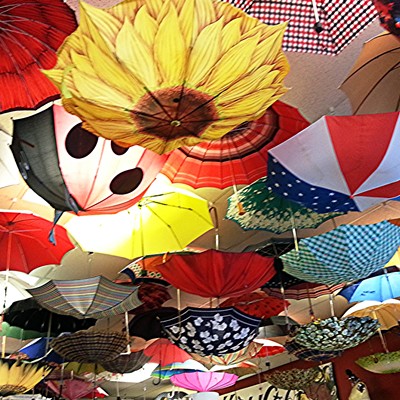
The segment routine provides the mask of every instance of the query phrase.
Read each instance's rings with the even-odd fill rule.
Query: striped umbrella
[[[102,276],[78,280],[52,280],[37,288],[29,289],[29,293],[35,298],[40,305],[49,310],[58,314],[71,315],[77,318],[92,318],[99,319],[117,315],[128,311],[141,305],[142,304],[137,295],[137,287],[121,285],[113,282]]]

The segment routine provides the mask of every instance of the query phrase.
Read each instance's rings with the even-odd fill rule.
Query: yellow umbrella
[[[108,254],[132,259],[146,255],[163,253],[182,250],[191,242],[204,233],[213,228],[213,224],[210,215],[207,201],[189,192],[174,190],[166,193],[143,197],[138,204],[126,211],[111,215],[78,216],[69,221],[65,226],[84,251]]]
[[[64,107],[84,121],[83,127],[97,135],[114,141],[121,146],[141,145],[161,154],[185,145],[195,145],[201,141],[218,139],[240,124],[257,118],[286,91],[282,82],[290,68],[281,47],[286,24],[268,26],[228,3],[216,0],[127,0],[109,9],[99,9],[81,2],[79,28],[66,39],[58,54],[58,62],[53,70],[43,71],[60,90]]]

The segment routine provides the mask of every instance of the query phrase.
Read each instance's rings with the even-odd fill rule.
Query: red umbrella
[[[45,381],[46,385],[55,393],[60,396],[68,400],[77,400],[81,398],[85,397],[91,394],[95,389],[93,383],[91,382],[80,379],[65,379],[61,381],[49,380]]]
[[[144,304],[130,311],[130,313],[137,314],[149,311],[158,309],[167,301],[171,299],[171,295],[169,294],[168,290],[165,286],[155,283],[150,283],[144,282],[140,284],[138,291],[138,296],[139,300]]]
[[[267,150],[281,143],[309,125],[297,109],[277,100],[258,120],[244,123],[217,140],[200,143],[192,147],[182,147],[173,151],[170,155],[161,172],[167,176],[172,182],[183,183],[195,188],[204,187],[216,187],[221,189],[236,184],[249,184],[266,175]]]
[[[150,358],[149,362],[153,363],[157,363],[163,366],[174,363],[178,362],[182,363],[192,358],[189,354],[175,345],[168,339],[161,338],[154,341],[147,347],[143,351],[144,355],[149,356]]]
[[[52,68],[57,62],[56,52],[66,37],[74,31],[77,25],[74,13],[63,0],[0,0],[0,39],[1,43],[0,58],[0,112],[21,109],[33,109],[59,97],[59,91],[40,70]]]
[[[219,307],[234,307],[247,314],[262,319],[266,319],[279,314],[291,304],[289,302],[275,297],[269,296],[262,292],[256,292],[230,298],[221,303]]]
[[[164,279],[174,286],[186,292],[204,297],[221,297],[236,296],[249,293],[259,288],[270,279],[274,276],[275,272],[273,264],[274,260],[273,258],[264,257],[252,252],[240,253],[223,252],[215,250],[208,250],[201,253],[184,255],[173,255],[163,264],[157,267],[162,274]]]
[[[62,226],[54,226],[56,245],[49,242],[48,237],[49,231],[54,227],[52,223],[40,217],[28,212],[24,212],[0,211],[0,270],[5,270],[9,269],[28,273],[34,269],[41,266],[51,264],[60,264],[62,258],[66,252],[74,248],[74,246],[68,237],[67,232]]]

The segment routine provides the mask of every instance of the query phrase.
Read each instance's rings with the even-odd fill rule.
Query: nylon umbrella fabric
[[[266,189],[267,177],[259,179],[255,182],[241,189],[228,198],[228,206],[225,218],[234,221],[244,230],[263,230],[279,234],[295,229],[308,229],[315,228],[324,222],[338,216],[343,213],[318,213],[271,191]]]
[[[171,382],[176,386],[191,390],[202,392],[206,392],[221,389],[232,386],[235,384],[238,378],[235,374],[229,374],[222,372],[208,372],[195,372],[183,374],[176,375],[171,378]]]
[[[21,211],[12,211],[0,210],[0,270],[12,270],[29,273],[36,268],[44,265],[53,264],[60,264],[65,253],[73,249],[74,246],[68,236],[65,228],[55,225],[54,230],[56,244],[50,243],[48,239],[49,232],[53,227],[52,223],[44,219],[29,212]]]
[[[352,0],[344,2],[340,0],[315,0],[310,1],[302,0],[294,2],[287,0],[271,3],[266,3],[260,0],[251,1],[229,0],[233,4],[238,5],[251,15],[268,24],[277,24],[288,20],[288,26],[283,39],[282,47],[284,51],[337,55],[371,23],[377,18],[377,13],[371,1],[365,0]]]
[[[154,283],[141,282],[139,286],[138,291],[138,297],[142,304],[138,307],[130,311],[131,313],[136,314],[140,314],[147,311],[156,310],[160,308],[166,302],[172,299],[167,287]]]
[[[395,36],[400,37],[400,0],[372,0],[378,13],[381,26]]]
[[[143,367],[143,365],[150,361],[150,357],[144,354],[143,350],[135,352],[132,352],[128,354],[122,354],[111,360],[110,361],[102,362],[102,366],[109,372],[122,374],[126,373],[130,373],[138,370]]]
[[[241,253],[225,252],[214,250],[207,250],[201,253],[186,255],[174,255],[163,264],[158,266],[158,271],[162,273],[163,278],[175,287],[180,289],[188,293],[195,294],[204,297],[219,297],[236,296],[254,291],[260,287],[271,278],[275,273],[273,266],[273,259],[260,256],[255,253]]]
[[[252,317],[233,308],[216,308],[212,309],[187,307],[176,317],[168,319],[162,319],[161,323],[169,338],[172,341],[185,351],[202,355],[221,355],[237,351],[247,346],[258,335],[258,331],[261,321],[259,318]]]
[[[373,113],[392,112],[400,110],[400,96],[399,98],[400,86],[399,82],[400,76],[399,68],[400,46],[400,38],[394,36],[388,33],[383,33],[365,42],[361,51],[350,71],[341,84],[340,89],[344,91],[351,103],[353,114],[364,114]]]
[[[249,184],[264,176],[268,149],[286,140],[309,125],[306,119],[301,115],[297,109],[278,100],[257,120],[244,123],[236,127],[221,138],[210,142],[203,142],[191,147],[181,147],[170,153],[167,161],[161,171],[171,182],[186,184],[194,188],[205,187],[216,187],[222,189],[226,187],[242,184]]]
[[[102,276],[95,277],[77,280],[51,280],[40,287],[29,289],[29,292],[40,305],[50,311],[60,314],[72,316],[79,319],[88,318],[93,318],[97,319],[109,317],[121,314],[141,305],[140,301],[137,294],[137,287],[129,287],[115,283]]]
[[[167,158],[137,146],[128,149],[120,147],[110,141],[98,137],[84,129],[80,118],[68,113],[62,106],[54,105],[40,112],[25,118],[13,120],[13,138],[11,148],[15,160],[27,185],[59,212],[68,211],[78,214],[109,214],[124,210],[137,203],[154,180]]]
[[[284,265],[284,271],[298,278],[308,281],[334,285],[366,277],[384,267],[398,249],[400,242],[400,229],[386,221],[375,224],[357,226],[353,225],[342,225],[329,232],[316,236],[299,240],[299,251],[293,250],[281,257]]]
[[[46,380],[45,383],[49,389],[57,395],[61,396],[68,400],[76,400],[84,398],[92,393],[95,388],[92,382],[88,382],[84,380],[78,379],[65,379],[61,381],[50,380]]]
[[[66,224],[66,228],[77,241],[83,250],[102,253],[132,259],[148,255],[182,250],[191,242],[204,233],[213,228],[207,201],[187,191],[169,188],[164,193],[145,196],[134,206],[130,209],[113,215],[89,216],[75,217]],[[162,240],[155,240],[155,238],[162,238]]]
[[[145,348],[143,352],[145,355],[150,357],[150,362],[159,364],[164,367],[173,363],[184,363],[192,358],[188,353],[173,343],[169,340],[164,338],[159,338],[152,342]]]
[[[0,55],[0,83],[2,90],[0,97],[0,112],[5,112],[22,109],[35,109],[49,101],[59,98],[59,91],[48,78],[42,74],[41,69],[53,68],[57,61],[56,52],[66,37],[74,31],[77,25],[74,12],[62,0],[29,0],[22,2],[15,0],[3,0],[0,4],[0,37],[2,45]]]
[[[153,371],[151,375],[156,378],[163,380],[170,379],[172,376],[184,373],[203,371],[208,371],[206,367],[201,363],[192,359],[190,359],[182,363],[176,362],[166,365],[163,367],[159,366]]]
[[[390,113],[343,116],[324,116],[301,132],[269,151],[267,188],[288,199],[299,203],[319,213],[334,212],[362,211],[389,199],[394,199],[400,195],[400,174],[397,165],[397,149],[400,138],[399,112]],[[375,140],[379,135],[380,141]]]

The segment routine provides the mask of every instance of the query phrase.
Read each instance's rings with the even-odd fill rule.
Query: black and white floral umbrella
[[[258,334],[258,329],[261,322],[259,318],[252,317],[232,307],[226,308],[218,308],[208,309],[187,307],[176,317],[165,319],[161,321],[169,339],[187,352],[203,355],[221,355],[237,351],[247,346]]]

